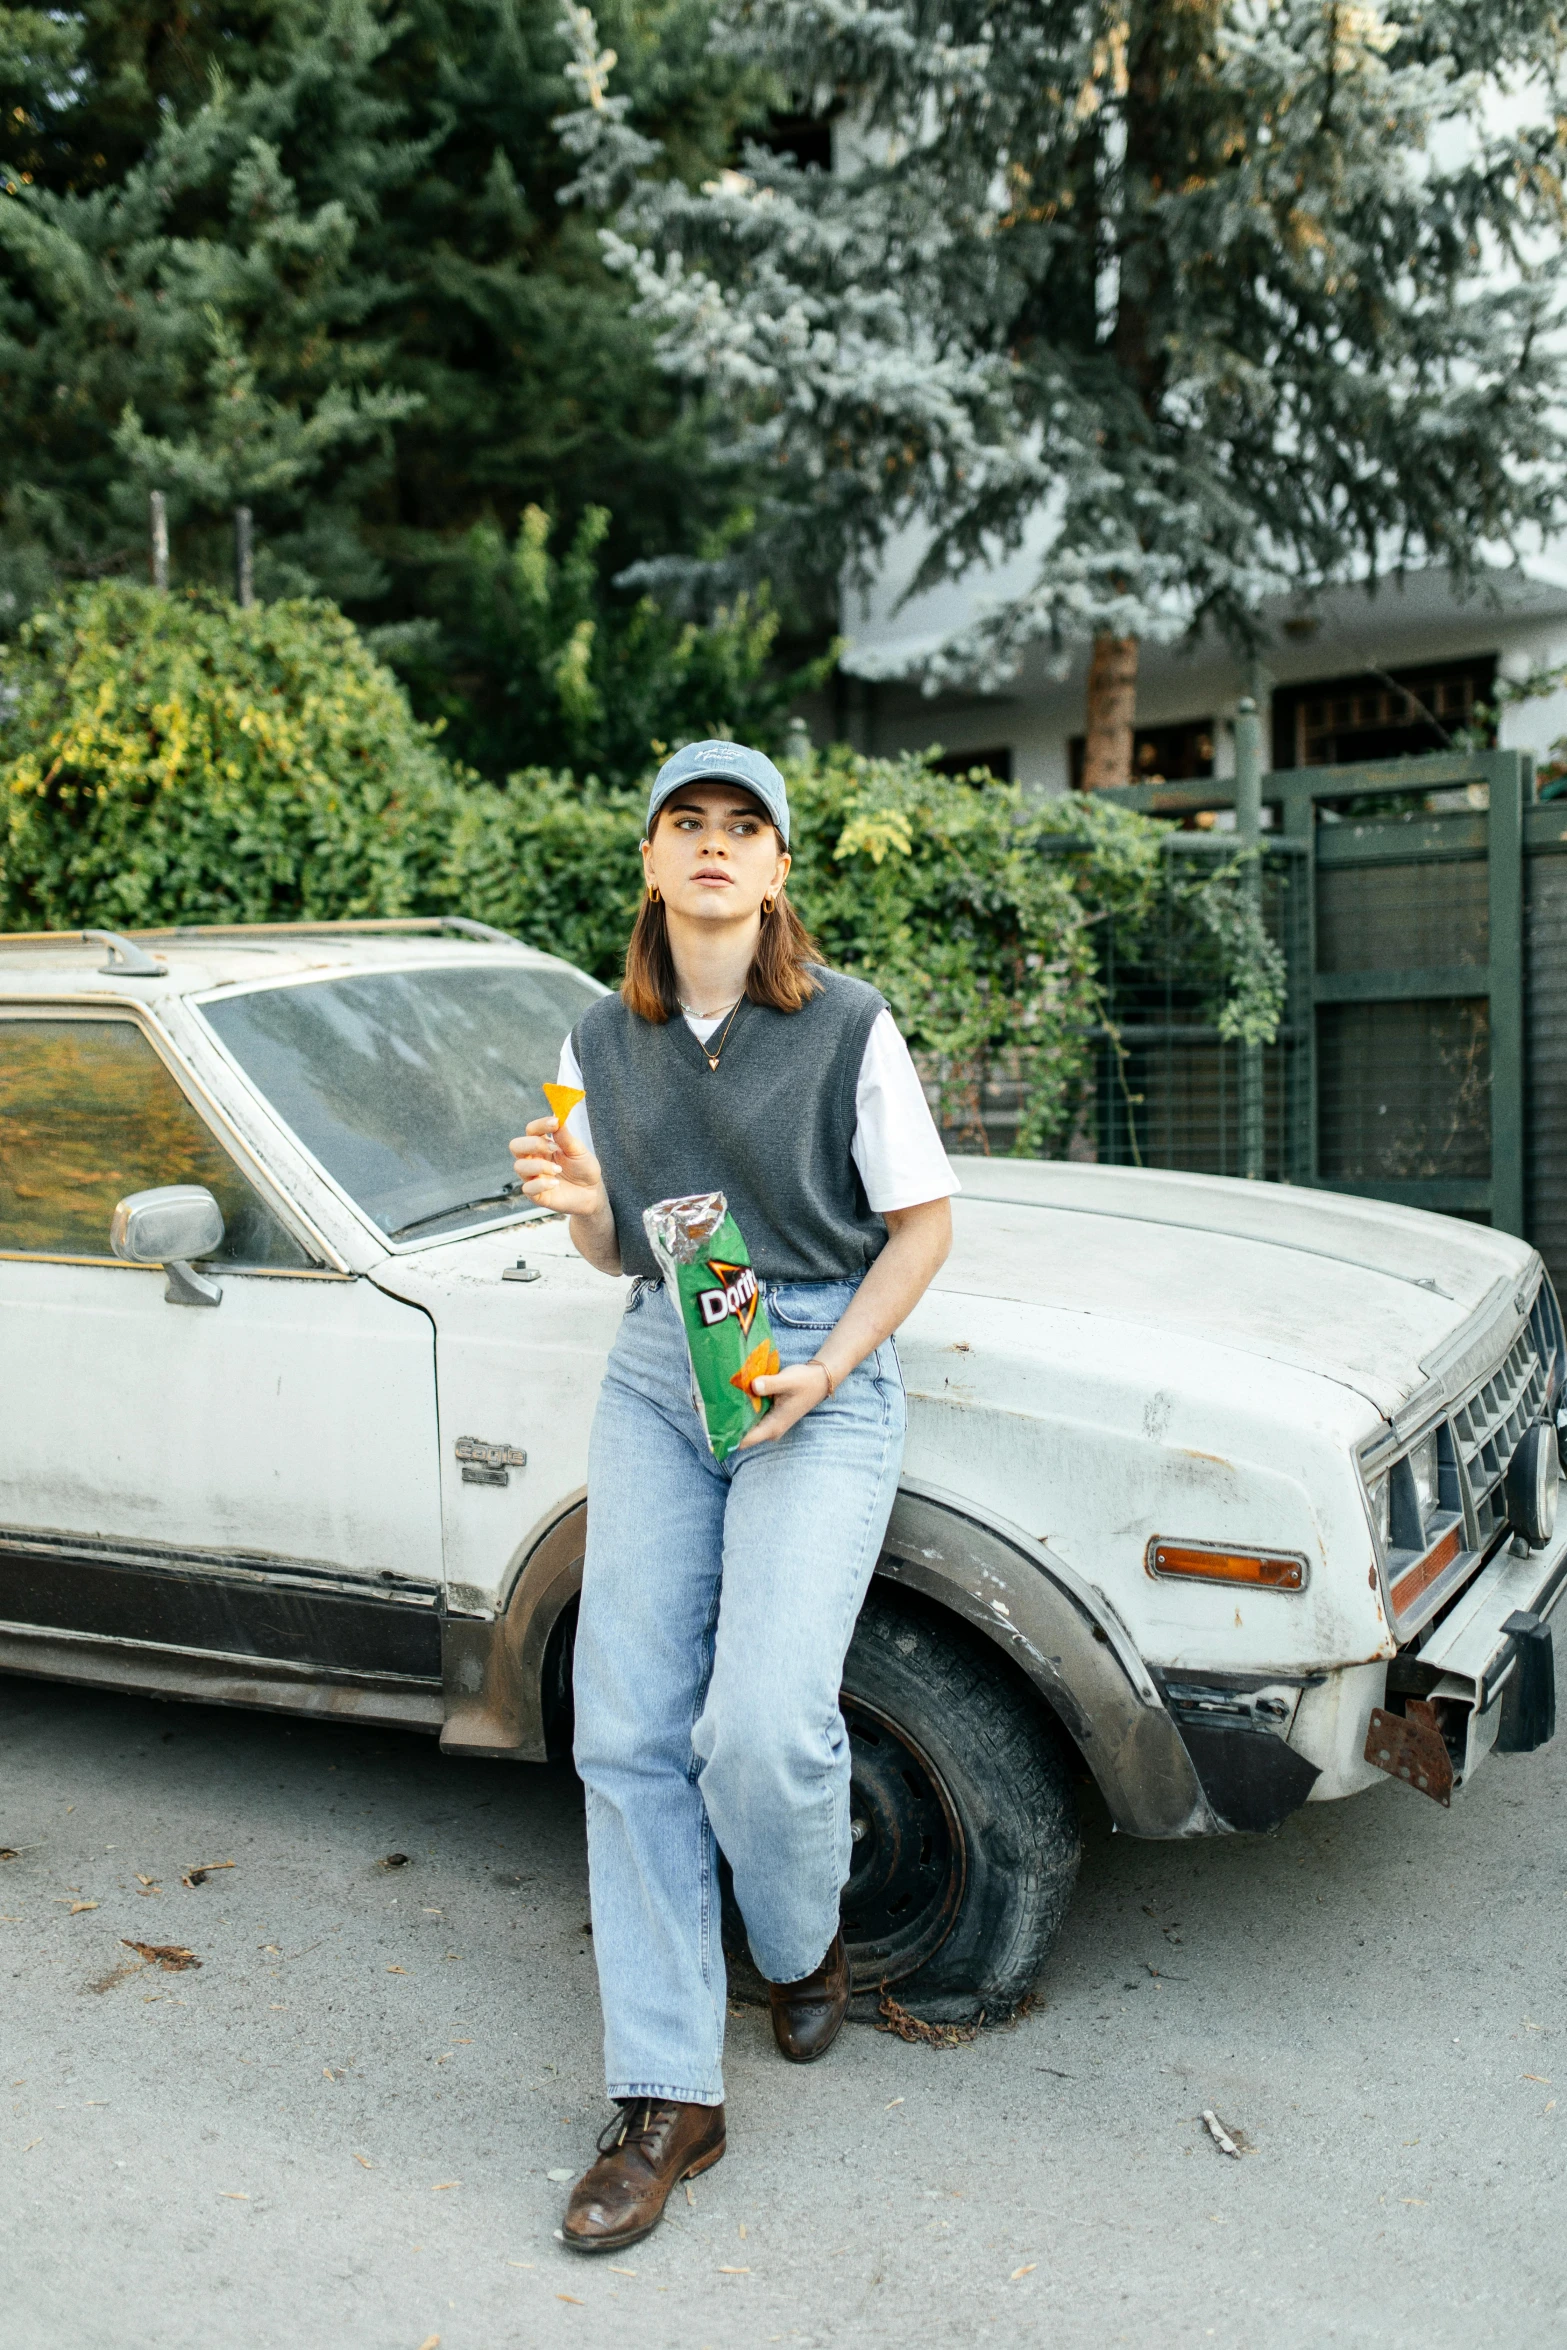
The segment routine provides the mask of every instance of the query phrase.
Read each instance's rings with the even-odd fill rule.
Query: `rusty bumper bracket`
[[[1364,1752],[1364,1760],[1450,1809],[1454,1778],[1453,1766],[1432,1707],[1426,1700],[1411,1697],[1406,1702],[1406,1712],[1401,1716],[1373,1707]]]

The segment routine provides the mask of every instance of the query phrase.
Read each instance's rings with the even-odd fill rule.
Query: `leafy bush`
[[[1101,799],[1030,799],[1016,786],[938,776],[919,757],[875,761],[840,748],[797,766],[789,775],[797,861],[790,891],[835,966],[873,981],[886,996],[910,1044],[937,1085],[944,1122],[980,1136],[980,1089],[995,1062],[1010,1062],[1023,1083],[1023,1115],[1016,1148],[1031,1155],[1062,1145],[1079,1107],[1101,1011],[1096,934],[1108,922],[1132,931],[1153,912],[1160,882],[1162,825]]]
[[[939,1089],[943,1117],[958,1127],[977,1127],[980,1088],[993,1061],[1014,1056],[1026,1089],[1020,1148],[1036,1152],[1063,1135],[1077,1107],[1100,1011],[1095,930],[1112,919],[1132,929],[1151,912],[1161,875],[1159,843],[1164,826],[1101,801],[1029,801],[1017,787],[937,776],[918,756],[879,761],[839,749],[788,762],[794,862],[789,891],[834,966],[876,983]],[[477,786],[465,792],[439,882],[443,901],[578,961],[608,982],[616,980],[639,893],[643,794],[585,790],[534,770],[501,787]]]
[[[475,782],[462,794],[454,817],[438,882],[441,909],[481,919],[576,963],[612,985],[618,981],[643,882],[639,850],[646,808],[646,792],[613,792],[538,768],[512,776],[504,787]]]
[[[533,767],[496,786],[448,764],[391,675],[331,604],[281,602],[244,611],[205,592],[170,597],[122,585],[97,585],[30,621],[0,664],[1,926],[70,928],[450,911],[483,918],[614,982],[638,902],[644,794]],[[1059,1148],[1079,1112],[1103,1013],[1098,936],[1111,925],[1123,954],[1168,895],[1159,824],[1100,797],[1031,801],[1015,786],[938,776],[919,756],[874,760],[841,748],[790,759],[795,902],[834,966],[876,983],[935,1083],[946,1122],[978,1133],[980,1089],[996,1064],[1018,1074],[1025,1092],[1019,1150]],[[1224,1032],[1266,1042],[1276,1026],[1282,988],[1277,958],[1240,887],[1238,861],[1182,886],[1203,945],[1198,979]]]
[[[773,659],[781,620],[765,583],[700,621],[674,616],[649,594],[632,601],[607,594],[601,575],[602,549],[613,520],[607,507],[590,505],[561,557],[551,551],[553,524],[541,507],[526,507],[511,545],[493,523],[478,524],[432,568],[428,592],[440,619],[377,632],[378,644],[407,680],[419,709],[446,720],[457,754],[491,778],[504,777],[521,756],[533,767],[556,766],[628,789],[676,742],[728,734],[776,753],[786,739],[791,707],[826,679],[837,648],[791,672]]]
[[[240,607],[204,590],[168,595],[118,582],[81,588],[28,622],[0,660],[0,927],[136,926],[402,913],[428,903],[461,783],[411,713],[401,688],[334,605],[312,600]]]

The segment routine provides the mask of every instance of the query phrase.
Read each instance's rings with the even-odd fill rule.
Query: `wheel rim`
[[[852,1753],[851,1817],[854,1833],[850,1879],[842,1898],[843,1929],[855,1987],[868,1988],[905,1979],[928,1960],[952,1931],[961,1905],[966,1876],[966,1845],[956,1808],[936,1766],[907,1730],[862,1698],[844,1692],[841,1705]]]

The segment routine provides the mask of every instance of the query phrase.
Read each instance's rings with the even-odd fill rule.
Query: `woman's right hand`
[[[545,1116],[529,1123],[523,1136],[512,1140],[509,1145],[516,1173],[528,1198],[534,1203],[571,1218],[598,1223],[610,1217],[611,1212],[598,1161],[554,1116]]]

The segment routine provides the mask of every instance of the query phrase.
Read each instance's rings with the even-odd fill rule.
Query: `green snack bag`
[[[644,1211],[644,1225],[653,1254],[679,1308],[690,1360],[693,1400],[715,1459],[722,1461],[734,1451],[772,1401],[754,1392],[754,1379],[780,1370],[779,1356],[746,1245],[721,1191],[664,1200]]]

